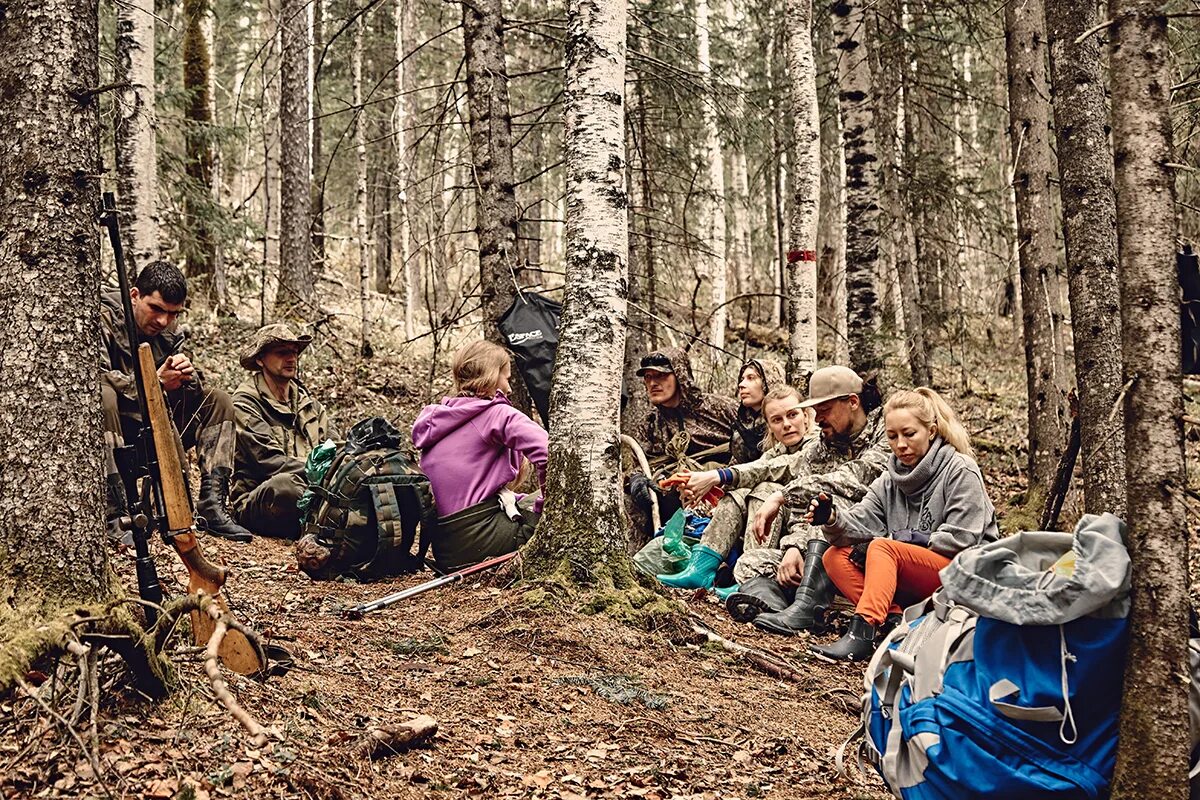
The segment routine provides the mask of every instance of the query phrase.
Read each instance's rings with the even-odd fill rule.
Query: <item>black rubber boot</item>
[[[202,474],[200,480],[200,493],[196,511],[198,515],[204,519],[208,533],[232,541],[246,543],[252,540],[251,532],[239,525],[230,517],[226,505],[230,487],[231,473],[227,467],[216,467],[211,472]]]
[[[759,615],[753,622],[756,627],[780,635],[790,636],[815,627],[820,621],[830,602],[833,587],[824,570],[822,556],[830,544],[824,539],[814,539],[807,543],[802,584],[796,589],[794,601],[786,608],[775,613]]]
[[[817,657],[830,662],[854,662],[868,660],[873,654],[876,644],[876,626],[870,623],[864,618],[856,614],[852,617],[848,632],[836,643],[826,646],[813,646],[809,648]]]
[[[788,605],[788,591],[773,578],[758,576],[753,576],[740,584],[738,590],[729,595],[725,602],[725,607],[735,621],[745,623],[750,622],[761,613],[779,611]]]
[[[128,517],[128,509],[125,488],[120,475],[114,473],[106,476],[107,497],[106,508],[106,532],[109,539],[130,546],[134,544],[131,532],[121,527],[122,519]]]

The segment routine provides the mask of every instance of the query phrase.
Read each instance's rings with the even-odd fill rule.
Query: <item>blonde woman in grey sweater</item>
[[[856,661],[868,659],[874,650],[877,630],[900,611],[897,594],[912,602],[930,595],[940,586],[939,572],[958,552],[999,536],[994,507],[988,496],[966,432],[949,405],[931,388],[893,393],[884,406],[886,433],[892,451],[887,470],[873,482],[864,498],[852,507],[838,508],[824,493],[811,501],[808,517],[815,524],[824,524],[824,532],[831,545],[822,559],[828,575],[840,592],[857,605],[847,635],[832,645],[811,647],[816,656],[833,661]]]

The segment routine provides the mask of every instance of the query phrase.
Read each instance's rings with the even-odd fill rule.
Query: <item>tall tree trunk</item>
[[[281,44],[279,133],[280,139],[280,271],[275,306],[277,316],[287,318],[307,311],[313,300],[311,181],[311,167],[309,59],[311,47],[308,36],[307,0],[282,0],[280,7]]]
[[[796,160],[793,165],[794,197],[791,217],[789,221],[787,287],[789,345],[787,367],[788,379],[795,384],[816,368],[817,358],[817,230],[821,178],[820,126],[812,32],[812,0],[788,0],[786,7],[786,51],[791,90],[790,117],[792,121]]]
[[[542,270],[543,209],[545,205],[541,183],[537,178],[524,182],[524,192],[528,200],[520,204],[520,218],[518,223],[520,260],[526,272],[526,278],[530,285],[540,285],[546,282]],[[531,171],[536,173],[546,168],[544,163],[543,130],[540,126],[528,131],[527,138],[530,144],[530,155]]]
[[[743,0],[724,0],[725,22],[722,34],[732,52],[732,62],[729,66],[729,87],[728,114],[733,130],[729,149],[730,181],[727,191],[730,214],[730,240],[727,247],[727,256],[736,294],[754,292],[751,278],[753,263],[749,197],[750,193],[747,154],[747,126],[745,120],[745,96],[746,68],[744,59],[750,57],[749,49],[741,44],[740,35],[747,26]]]
[[[646,210],[635,205],[644,194],[643,182],[646,178],[644,167],[646,141],[640,138],[639,124],[644,122],[645,111],[641,90],[641,74],[630,65],[626,85],[634,87],[632,95],[628,97],[625,136],[626,183],[630,188],[630,200],[628,210],[628,324],[626,330],[622,379],[624,392],[621,422],[623,432],[635,437],[649,410],[649,400],[634,376],[642,356],[653,349],[650,340],[649,317],[641,310],[645,308],[646,263],[649,255],[650,238],[640,236],[639,213],[644,215]],[[629,46],[635,51],[639,49],[637,40],[631,35]]]
[[[362,79],[365,26],[365,15],[359,15],[354,24],[352,63],[352,102],[356,111],[354,117],[354,133],[356,160],[355,230],[358,241],[359,271],[359,292],[361,323],[360,336],[360,354],[365,358],[372,357],[373,351],[370,342],[370,328],[368,302],[368,294],[371,278],[367,221],[367,160],[366,155],[365,112],[362,107],[363,101]]]
[[[845,173],[842,119],[835,91],[818,95],[819,106],[823,103],[821,135],[821,205],[818,224],[818,342],[821,338],[821,325],[825,328],[832,346],[822,357],[837,364],[849,364],[848,345],[846,337],[846,288],[845,284],[846,246],[845,205],[844,201]],[[814,34],[815,52],[818,58],[818,74],[836,75],[838,52],[834,46],[830,15],[817,15]]]
[[[413,190],[413,154],[409,145],[408,130],[415,122],[415,64],[408,62],[409,43],[412,38],[414,3],[409,0],[396,0],[394,10],[396,68],[394,85],[396,94],[392,121],[398,190],[398,245],[396,253],[403,270],[406,339],[416,337],[420,303],[421,269],[417,249],[413,245],[414,228],[411,208],[417,195]]]
[[[209,0],[184,0],[184,26],[182,49],[184,69],[183,84],[186,96],[185,123],[186,171],[190,183],[185,201],[184,216],[192,237],[186,252],[186,273],[189,278],[196,278],[201,285],[200,295],[212,302],[216,300],[213,276],[215,253],[213,234],[210,226],[212,210],[213,182],[213,106],[210,90],[211,55],[212,50]]]
[[[24,678],[32,659],[62,643],[75,609],[109,599],[115,590],[101,530],[104,505],[100,394],[95,350],[100,339],[99,303],[100,275],[94,212],[98,195],[99,131],[97,98],[81,91],[100,84],[96,0],[23,0],[7,3],[0,31],[0,82],[5,88],[0,123],[9,134],[0,147],[0,465],[0,648],[0,688]],[[30,525],[31,510],[56,508],[70,512],[45,514]]]
[[[374,277],[375,290],[381,294],[390,294],[393,274],[392,248],[393,238],[392,218],[393,212],[391,199],[394,173],[388,156],[376,152],[375,157],[369,160],[370,169],[368,175],[369,195],[371,199],[370,226],[370,240],[375,243],[374,252],[375,264]]]
[[[643,215],[641,234],[643,239],[642,262],[646,291],[646,308],[649,314],[644,317],[647,328],[647,346],[651,349],[659,348],[659,333],[657,324],[658,304],[655,234],[653,219],[655,215],[655,202],[649,157],[650,146],[647,134],[647,121],[645,88],[643,82],[639,80],[635,84],[636,103],[638,112],[636,118],[638,134],[641,145],[638,165],[639,189],[636,199],[640,201]]]
[[[1138,444],[1126,451],[1128,546],[1133,561],[1131,629],[1120,724],[1120,745],[1113,783],[1113,800],[1187,798],[1188,792],[1189,723],[1187,646],[1189,614],[1188,534],[1184,494],[1187,488],[1183,442],[1179,286],[1173,262],[1176,232],[1170,103],[1172,81],[1165,6],[1150,0],[1111,0],[1109,5],[1112,114],[1124,374],[1132,382],[1126,405],[1125,442]]]
[[[320,79],[322,65],[317,61],[325,44],[324,20],[325,16],[325,0],[313,0],[312,10],[313,26],[312,56],[313,60],[312,83],[312,113],[313,117],[311,145],[312,197],[311,201],[312,227],[312,259],[314,276],[324,274],[326,266],[326,254],[323,181],[325,167],[323,160]]]
[[[626,13],[625,0],[568,0],[564,105],[567,212],[567,254],[563,312],[552,394],[545,510],[535,536],[527,547],[528,575],[545,576],[554,573],[564,580],[591,587],[616,587],[630,593],[638,590],[627,555],[622,511],[618,407],[625,335],[628,228],[623,156]]]
[[[846,173],[847,245],[847,323],[851,366],[862,373],[877,370],[882,364],[875,327],[875,309],[877,298],[875,283],[879,248],[877,164],[873,115],[873,80],[868,52],[867,13],[863,0],[837,0],[832,7],[835,35],[841,55],[839,62],[839,99],[843,118]]]
[[[700,166],[701,195],[698,214],[699,226],[701,275],[708,278],[710,315],[707,336],[709,343],[718,348],[724,348],[727,314],[726,300],[727,288],[725,187],[722,151],[717,122],[717,91],[712,76],[710,45],[709,0],[696,0],[695,29],[698,49],[697,80],[704,88],[705,96],[702,101],[700,150],[702,162]],[[708,350],[716,361],[720,358],[720,350]]]
[[[1061,310],[1055,302],[1061,295],[1054,224],[1053,186],[1055,169],[1050,140],[1050,109],[1045,62],[1045,20],[1042,0],[1029,0],[1005,5],[1005,23],[1010,125],[1019,240],[1019,255],[1028,398],[1029,456],[1029,485],[1033,498],[1047,491],[1067,442],[1068,427],[1066,398],[1068,383],[1063,347]]]
[[[778,296],[772,306],[770,322],[774,327],[783,327],[787,322],[786,258],[787,246],[787,234],[785,230],[785,215],[786,151],[780,133],[780,125],[784,123],[782,109],[789,99],[790,86],[785,79],[785,70],[782,65],[786,60],[786,54],[780,55],[777,43],[777,38],[773,29],[767,40],[767,60],[770,78],[770,106],[775,113],[771,113],[771,161],[769,165],[771,172],[771,216],[774,222],[774,253],[770,262],[769,285]]]
[[[115,83],[128,85],[120,91],[114,124],[114,143],[117,186],[122,214],[122,228],[126,260],[131,275],[146,264],[158,258],[157,163],[154,60],[155,52],[155,20],[151,12],[137,5],[121,4],[116,6],[117,19]]]
[[[521,272],[516,245],[518,210],[514,189],[515,179],[512,150],[511,120],[501,0],[468,0],[462,4],[472,157],[476,192],[476,217],[483,316],[487,338],[504,344],[496,322],[512,303]]]
[[[932,384],[932,370],[921,303],[920,286],[910,222],[901,188],[902,125],[898,111],[904,99],[903,84],[907,60],[903,29],[896,23],[902,16],[901,1],[889,0],[876,17],[879,58],[879,92],[875,107],[879,137],[880,174],[886,211],[887,240],[900,285],[899,307],[903,315],[905,348],[913,386],[928,386]]]
[[[1117,242],[1111,154],[1107,125],[1106,86],[1101,70],[1100,39],[1096,36],[1081,37],[1096,25],[1099,15],[1095,4],[1048,0],[1045,9],[1049,43],[1057,142],[1076,373],[1079,390],[1081,447],[1086,512],[1095,513],[1106,511],[1125,517],[1125,447],[1123,425],[1108,422],[1122,385],[1120,298],[1113,289],[1117,284]]]

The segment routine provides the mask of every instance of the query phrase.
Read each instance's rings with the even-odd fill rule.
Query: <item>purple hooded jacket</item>
[[[440,517],[445,517],[493,497],[518,474],[521,457],[527,458],[535,467],[539,486],[544,487],[548,448],[548,434],[524,414],[513,407],[503,393],[497,392],[492,399],[473,397],[447,397],[439,404],[424,407],[414,423],[412,437],[414,445],[421,450],[420,466],[429,479]],[[542,501],[539,496],[533,510],[540,514]]]

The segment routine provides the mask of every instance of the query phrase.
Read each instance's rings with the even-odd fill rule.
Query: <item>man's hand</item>
[[[157,371],[158,376],[164,390],[168,392],[176,390],[184,384],[193,380],[195,372],[195,368],[187,357],[181,354],[175,354],[168,357],[164,363]]]
[[[777,580],[782,585],[790,587],[798,587],[801,583],[803,577],[804,559],[804,553],[798,548],[792,547],[785,550],[783,557],[777,570]]]
[[[719,484],[719,477],[716,470],[680,473],[681,476],[687,475],[687,481],[680,490],[685,503],[690,505],[702,499],[711,489]]]
[[[803,519],[806,524],[817,526],[831,524],[836,516],[836,509],[829,495],[823,492],[816,497],[812,499],[807,512]]]
[[[629,478],[629,492],[632,500],[640,507],[648,511],[651,505],[654,501],[649,479],[643,474],[639,472],[633,472]]]
[[[770,532],[771,526],[783,505],[786,497],[782,491],[775,491],[762,503],[755,515],[753,522],[753,532],[759,542],[765,541]]]

